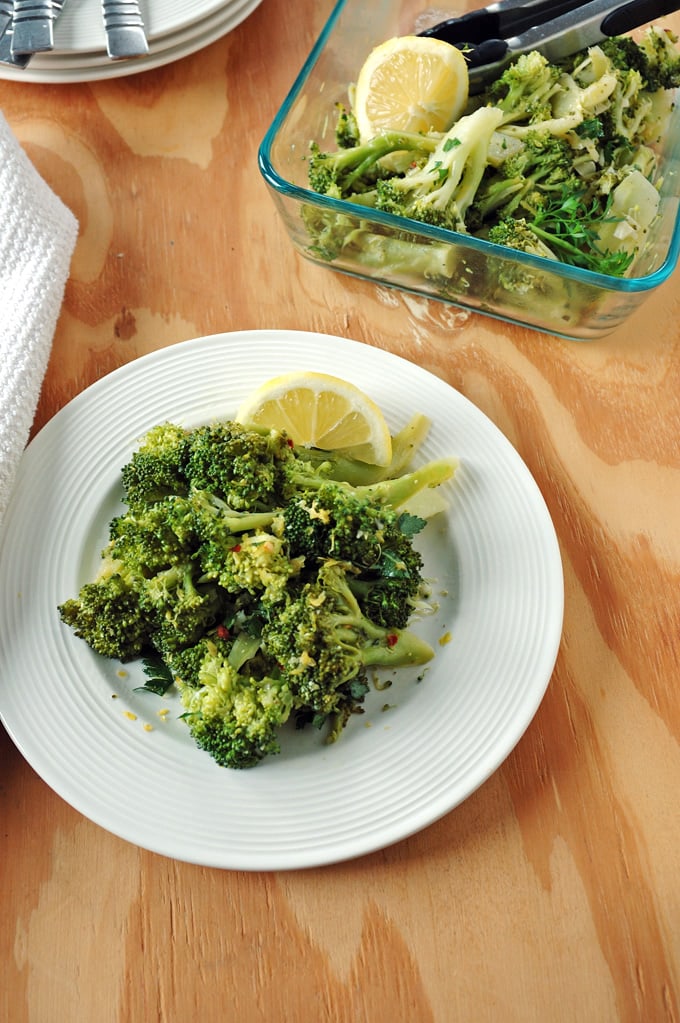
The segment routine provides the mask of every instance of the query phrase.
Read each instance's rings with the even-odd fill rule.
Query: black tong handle
[[[499,2],[457,18],[445,20],[420,33],[446,41],[465,51],[469,66],[471,91],[477,91],[499,74],[508,63],[521,53],[538,50],[553,62],[610,37],[621,34],[678,9],[678,0],[630,0],[622,5],[614,0],[591,0],[585,3],[574,0],[537,0],[517,6],[516,0],[499,0]]]
[[[535,0],[518,6],[517,0],[501,0],[484,8],[471,11],[463,15],[442,21],[419,33],[422,35],[436,37],[457,46],[477,45],[492,41],[498,42],[517,35],[566,13],[583,6],[583,0]]]

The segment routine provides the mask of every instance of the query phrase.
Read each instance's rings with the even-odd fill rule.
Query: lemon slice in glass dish
[[[365,142],[383,130],[392,130],[414,132],[446,132],[461,115],[467,103],[469,88],[467,64],[461,51],[442,40],[423,36],[407,35],[387,40],[372,50],[359,73],[354,92],[354,112],[361,139]]]
[[[320,372],[290,372],[268,380],[254,391],[242,402],[235,419],[241,424],[258,426],[285,432],[294,444],[329,451],[341,451],[357,460],[379,466],[389,465],[393,453],[390,430],[378,405],[359,388],[346,380]]]

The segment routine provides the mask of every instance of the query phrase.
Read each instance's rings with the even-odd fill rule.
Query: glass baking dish
[[[445,0],[434,9],[412,2],[339,0],[260,145],[259,167],[296,250],[307,259],[341,272],[453,304],[569,339],[588,340],[606,336],[627,319],[674,271],[680,249],[679,187],[680,149],[680,108],[674,107],[663,146],[659,214],[648,234],[647,241],[625,278],[613,277],[521,252],[461,233],[426,225],[375,210],[317,194],[308,187],[307,159],[312,139],[324,149],[335,149],[336,103],[348,104],[348,90],[371,48],[392,36],[416,33],[436,21],[461,13]],[[350,250],[329,261],[314,245],[305,225],[312,218],[331,213],[344,216],[347,224],[389,239],[390,269],[386,272],[378,253],[374,267],[356,259]],[[395,266],[394,252],[403,253],[401,265]],[[432,275],[433,254],[440,270]]]

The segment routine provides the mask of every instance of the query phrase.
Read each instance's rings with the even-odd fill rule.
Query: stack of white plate
[[[137,59],[111,60],[107,54],[101,0],[67,0],[54,29],[55,49],[47,54],[35,55],[24,70],[0,63],[0,78],[47,83],[68,83],[120,77],[162,66],[188,55],[208,45],[234,29],[260,4],[262,0],[141,0],[140,4],[149,45],[149,53]]]

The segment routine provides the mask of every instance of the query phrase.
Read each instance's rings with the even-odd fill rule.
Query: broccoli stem
[[[344,148],[334,152],[321,152],[317,145],[313,146],[310,161],[310,183],[313,189],[323,194],[334,184],[344,192],[348,192],[371,172],[377,162],[384,157],[392,153],[402,151],[420,151],[424,154],[431,153],[437,144],[437,139],[432,137],[415,133],[386,131],[379,134],[369,141],[350,148]]]
[[[235,511],[218,496],[207,491],[195,491],[193,497],[200,508],[217,517],[226,525],[228,532],[236,534],[256,531],[270,526],[277,514],[276,510],[257,512],[244,511],[244,512]]]
[[[391,667],[426,664],[435,656],[431,645],[411,631],[394,629],[389,632],[389,643],[375,643],[364,648],[362,655],[363,664],[367,667]]]
[[[227,656],[227,661],[229,665],[237,671],[259,651],[261,641],[259,637],[249,635],[245,632],[241,632],[236,636]]]
[[[375,233],[362,229],[358,229],[348,235],[341,252],[354,257],[357,262],[368,269],[384,271],[388,270],[393,273],[422,276],[427,279],[452,278],[457,259],[454,247],[447,243],[423,243]]]
[[[388,466],[376,466],[356,460],[340,451],[326,451],[319,449],[300,449],[299,456],[317,466],[324,464],[326,477],[333,481],[347,483],[355,487],[372,485],[403,473],[422,444],[430,428],[431,420],[422,413],[415,413],[403,428],[392,436],[392,457]]]
[[[453,477],[458,466],[458,460],[449,458],[430,461],[410,472],[393,479],[389,479],[364,487],[356,488],[359,495],[379,502],[394,508],[398,508],[419,492],[428,487],[437,487]]]
[[[334,616],[334,626],[341,634],[343,627],[356,631],[371,641],[361,646],[360,660],[364,667],[393,667],[424,664],[433,658],[434,652],[430,644],[407,629],[387,629],[372,622],[364,616],[356,599],[347,584],[342,584],[341,591],[348,608],[348,613]]]

